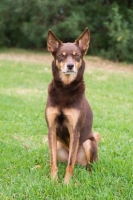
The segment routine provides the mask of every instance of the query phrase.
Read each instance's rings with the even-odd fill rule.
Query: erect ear
[[[77,40],[75,40],[75,42],[80,48],[83,53],[83,54],[87,53],[87,51],[89,46],[90,38],[90,34],[88,29],[87,27]]]
[[[48,32],[47,41],[47,45],[48,51],[50,51],[53,55],[54,51],[55,53],[56,51],[61,43],[62,43],[53,33],[50,29]]]

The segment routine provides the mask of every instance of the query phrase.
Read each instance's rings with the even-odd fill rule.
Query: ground
[[[58,171],[59,177],[58,184],[50,180],[49,153],[47,139],[47,128],[44,116],[44,110],[46,103],[48,85],[52,78],[51,67],[52,56],[48,53],[13,49],[0,50],[0,78],[1,82],[0,87],[0,149],[1,157],[0,162],[1,166],[0,175],[1,179],[0,192],[0,200],[54,200],[89,200],[128,200],[133,198],[133,170],[132,166],[133,160],[132,152],[133,136],[133,127],[132,123],[133,115],[133,64],[116,63],[97,57],[85,56],[86,68],[86,72],[84,76],[86,85],[86,96],[93,110],[94,117],[93,130],[101,133],[101,140],[99,144],[99,162],[92,165],[92,174],[88,173],[85,168],[78,165],[75,166],[74,175],[68,187],[63,184],[63,179],[66,165],[59,163]]]

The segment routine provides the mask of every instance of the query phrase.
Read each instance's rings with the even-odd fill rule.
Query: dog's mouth
[[[65,71],[67,72],[62,72],[67,75],[76,74],[76,71]]]

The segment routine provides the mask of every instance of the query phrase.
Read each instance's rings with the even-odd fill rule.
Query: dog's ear
[[[75,40],[75,42],[80,48],[83,53],[83,54],[87,53],[87,51],[89,46],[90,38],[90,34],[88,29],[87,27],[77,40]]]
[[[48,51],[49,51],[53,54],[55,53],[53,52],[57,52],[56,51],[59,47],[59,46],[62,42],[55,36],[51,30],[48,31],[47,41],[47,45]]]

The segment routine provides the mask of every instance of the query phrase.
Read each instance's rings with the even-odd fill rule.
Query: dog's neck
[[[68,107],[67,108],[77,104],[80,100],[81,102],[84,97],[85,86],[83,78],[84,67],[84,62],[79,71],[74,81],[73,81],[69,84],[68,85],[64,85],[62,81],[59,76],[57,67],[56,66],[55,62],[53,62],[52,65],[53,79],[49,86],[49,105],[53,106],[66,107]]]

